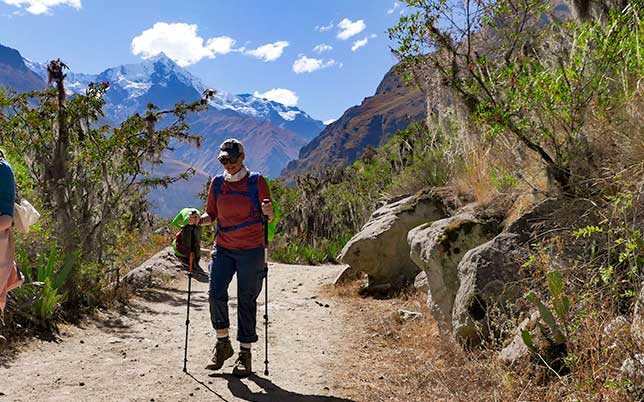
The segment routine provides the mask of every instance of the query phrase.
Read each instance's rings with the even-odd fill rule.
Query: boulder
[[[457,339],[466,345],[474,345],[479,342],[481,333],[478,328],[487,328],[486,321],[489,309],[494,306],[506,305],[516,300],[522,296],[522,291],[518,282],[524,278],[524,274],[521,268],[522,263],[527,260],[529,253],[527,246],[519,241],[519,235],[505,232],[500,234],[493,239],[467,252],[458,265],[458,278],[460,285],[456,295],[452,312],[452,327]]]
[[[642,286],[637,299],[635,306],[631,328],[631,336],[635,344],[638,346],[639,350],[644,350],[644,286]]]
[[[409,230],[425,222],[430,222],[446,217],[446,209],[441,198],[433,192],[428,190],[381,207],[372,214],[369,220],[363,227],[345,246],[338,257],[342,262],[350,265],[355,272],[364,272],[369,275],[369,285],[389,284],[394,288],[399,288],[413,281],[420,270],[410,259],[407,235]]]
[[[130,271],[123,277],[123,281],[129,285],[136,288],[142,288],[162,285],[163,281],[177,278],[182,271],[186,271],[186,267],[179,260],[174,254],[172,247],[166,247],[138,267]],[[200,276],[207,275],[200,267],[196,266],[192,268],[196,279],[200,279]]]
[[[555,373],[560,376],[565,375],[569,373],[569,367],[565,364],[568,351],[566,343],[555,343],[551,338],[545,324],[542,320],[538,311],[533,311],[528,318],[520,323],[511,342],[499,354],[499,360],[519,372],[524,374],[535,369],[530,375],[534,376],[535,382],[539,384],[545,384],[548,380]],[[524,330],[530,333],[530,337],[532,344],[532,350],[525,344],[522,334]]]
[[[545,224],[552,225],[552,221],[557,221],[556,212],[563,210],[570,210],[570,207],[566,208],[565,201],[553,198],[549,198],[540,202],[533,206],[528,211],[521,214],[514,219],[510,219],[504,226],[504,232],[513,233],[519,235],[519,242],[529,242],[535,234],[535,229]]]
[[[467,212],[453,217],[443,219],[414,228],[408,234],[407,238],[410,248],[410,258],[426,274],[428,290],[427,304],[433,316],[442,329],[451,330],[452,309],[456,295],[460,285],[458,277],[458,265],[467,251],[492,239],[499,231],[498,225],[492,222],[487,223],[475,217],[472,213]]]

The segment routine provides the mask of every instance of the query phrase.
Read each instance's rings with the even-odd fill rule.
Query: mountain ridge
[[[38,75],[28,68],[19,52],[15,49],[0,44],[0,85],[9,87],[19,92],[25,92],[38,89],[44,89],[45,85],[45,80],[41,79]]]
[[[378,147],[384,144],[398,131],[406,128],[409,124],[424,119],[426,115],[426,100],[419,90],[412,90],[403,83],[394,66],[387,72],[378,86],[373,96],[365,98],[361,104],[348,108],[339,119],[330,124],[315,138],[301,149],[297,159],[289,162],[281,175],[288,183],[292,183],[297,176],[320,169],[341,167],[349,165],[361,157],[362,153],[370,146]]]

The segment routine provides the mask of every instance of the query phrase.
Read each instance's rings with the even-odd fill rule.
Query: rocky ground
[[[60,336],[53,341],[37,340],[20,347],[10,355],[0,356],[0,401],[187,401],[330,402],[351,401],[340,396],[352,394],[338,384],[343,368],[343,357],[350,346],[346,341],[346,308],[319,290],[326,284],[331,283],[342,267],[336,266],[297,266],[270,263],[269,276],[269,375],[264,375],[264,328],[263,324],[264,294],[259,297],[258,328],[260,339],[253,352],[254,376],[241,380],[231,375],[234,358],[230,359],[221,371],[206,371],[215,339],[210,325],[206,282],[193,279],[192,284],[187,373],[183,372],[187,291],[187,278],[183,273],[164,285],[157,284],[132,298],[127,308],[100,314],[82,325],[62,327]],[[232,335],[235,336],[236,287],[234,282],[230,288]],[[148,271],[153,271],[152,265],[147,263]]]

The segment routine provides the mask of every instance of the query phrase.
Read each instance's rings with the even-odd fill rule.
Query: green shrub
[[[417,122],[398,132],[381,148],[368,148],[363,157],[346,168],[321,172],[317,176],[309,174],[297,179],[297,188],[287,187],[277,181],[271,181],[272,190],[280,205],[282,216],[278,229],[278,241],[273,244],[271,258],[286,263],[311,263],[336,262],[336,258],[342,248],[351,237],[361,229],[375,209],[388,197],[415,192],[427,186],[443,186],[449,177],[450,169],[445,157],[445,151],[449,144],[449,135],[441,131],[431,133],[424,122]]]
[[[25,284],[11,292],[12,298],[15,298],[17,304],[16,308],[22,312],[31,321],[34,326],[44,328],[50,327],[56,319],[66,296],[65,288],[71,272],[77,263],[76,259],[72,257],[65,258],[61,261],[59,257],[56,244],[53,244],[48,254],[41,254],[36,264],[32,265],[24,249],[17,249],[16,261],[25,278]]]

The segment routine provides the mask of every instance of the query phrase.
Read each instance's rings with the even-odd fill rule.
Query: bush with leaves
[[[435,102],[446,104],[454,102],[463,106],[463,118],[471,122],[469,135],[478,134],[477,141],[497,140],[497,144],[510,143],[510,147],[521,146],[533,153],[547,169],[560,191],[569,194],[586,194],[594,192],[587,180],[603,173],[605,158],[611,156],[611,151],[603,148],[603,133],[592,133],[594,117],[612,112],[638,91],[644,59],[638,49],[644,38],[642,14],[644,5],[635,1],[622,12],[613,12],[604,20],[581,24],[558,14],[550,2],[543,0],[466,1],[455,5],[441,0],[404,0],[410,9],[388,33],[394,44],[393,52],[401,61],[401,70],[406,72],[408,79],[431,97],[444,87],[449,90],[444,99]]]

